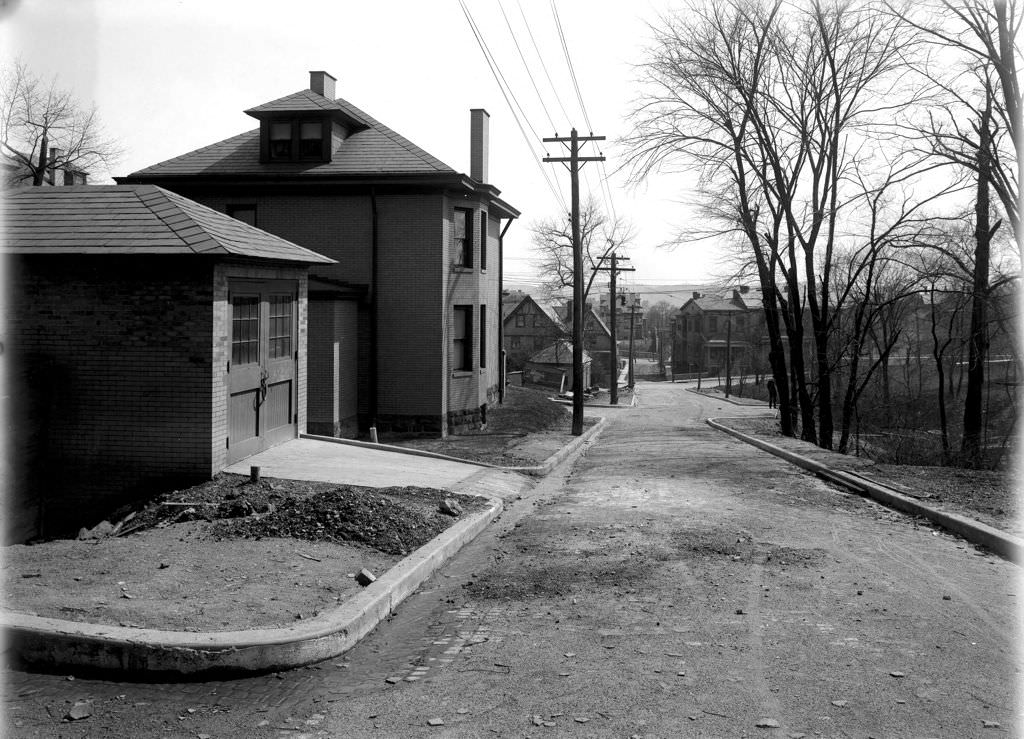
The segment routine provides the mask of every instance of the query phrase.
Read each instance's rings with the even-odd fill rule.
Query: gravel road
[[[642,384],[638,408],[615,411],[607,430],[576,464],[558,470],[520,500],[511,501],[506,513],[343,660],[288,674],[200,686],[139,686],[80,680],[72,688],[58,677],[9,674],[8,736],[229,736],[538,737],[547,736],[682,737],[1019,737],[1019,568],[927,526],[821,482],[702,423],[710,415],[757,413],[685,392],[680,384]],[[64,725],[51,717],[77,700],[93,700],[92,717]]]

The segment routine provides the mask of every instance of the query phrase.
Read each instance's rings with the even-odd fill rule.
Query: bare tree
[[[858,193],[849,191],[849,170],[863,155],[864,142],[882,137],[880,121],[908,101],[902,88],[906,57],[914,45],[900,19],[880,14],[871,2],[786,4],[779,0],[767,6],[753,0],[726,0],[722,2],[695,2],[683,13],[662,17],[643,69],[649,89],[633,111],[634,131],[624,139],[634,179],[641,179],[667,163],[679,162],[699,173],[705,215],[745,238],[760,279],[770,343],[769,358],[779,391],[783,422],[791,411],[799,410],[801,438],[832,448],[832,375],[829,346],[833,307],[832,263],[846,209]],[[811,388],[804,352],[805,320],[813,332],[815,388]],[[790,366],[788,374],[780,325],[784,326]]]
[[[122,152],[115,142],[104,135],[95,107],[84,108],[70,92],[57,87],[56,77],[46,82],[33,74],[23,62],[18,61],[11,67],[0,71],[0,152],[17,166],[11,184],[43,185],[51,173],[60,170],[87,172],[98,165],[110,167]]]
[[[536,266],[544,277],[540,287],[550,295],[559,294],[563,289],[573,285],[572,227],[570,214],[566,213],[561,216],[539,220],[531,224],[532,241],[536,256]],[[584,268],[584,302],[598,273],[597,269],[613,250],[627,247],[633,241],[635,234],[633,227],[621,218],[613,220],[603,212],[595,198],[591,197],[580,208],[580,238]]]
[[[916,29],[935,51],[918,69],[943,95],[942,104],[930,107],[927,119],[919,128],[931,152],[952,163],[979,174],[983,168],[1013,231],[1019,257],[1024,255],[1024,231],[1020,211],[1020,183],[1024,176],[1024,115],[1019,75],[1024,64],[1018,38],[1024,18],[1024,8],[1019,0],[931,0],[909,4],[887,3],[889,11]],[[979,159],[977,151],[983,144],[987,151],[986,158]],[[983,118],[988,118],[986,130],[979,127]]]

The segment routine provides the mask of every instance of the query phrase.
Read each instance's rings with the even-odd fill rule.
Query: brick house
[[[519,301],[509,309],[504,319],[503,332],[507,366],[510,371],[518,371],[523,369],[527,360],[539,351],[550,346],[557,340],[568,336],[571,332],[558,319],[552,309],[546,307],[528,295],[523,295]]]
[[[681,306],[673,325],[672,364],[674,374],[700,373],[705,374],[720,374],[725,372],[727,351],[731,356],[733,374],[764,372],[767,367],[767,332],[762,311],[759,304],[759,293],[755,295],[745,287],[732,290],[730,297],[693,292],[692,297]]]
[[[153,185],[130,186],[30,187],[7,191],[1,207],[6,230],[3,246],[8,272],[3,344],[6,348],[9,387],[6,412],[12,420],[7,458],[20,463],[7,474],[7,541],[74,531],[131,499],[148,497],[168,486],[206,480],[232,462],[305,431],[307,272],[311,265],[327,265],[331,260]]]
[[[158,184],[337,260],[333,265],[315,265],[310,274],[308,425],[311,434],[354,437],[372,425],[381,431],[431,431],[442,435],[479,426],[503,385],[500,360],[502,236],[519,212],[499,198],[499,190],[488,182],[489,115],[482,108],[470,111],[470,174],[458,172],[343,99],[335,97],[335,78],[325,72],[310,72],[310,88],[244,111],[260,123],[256,129],[119,178],[117,182]]]

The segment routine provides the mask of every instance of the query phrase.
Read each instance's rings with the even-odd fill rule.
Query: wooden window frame
[[[487,365],[487,315],[486,305],[480,305],[479,310],[479,367],[483,370]]]
[[[452,261],[455,266],[470,269],[473,265],[473,255],[474,243],[473,239],[474,211],[470,208],[455,207],[453,219]],[[460,237],[458,231],[458,224],[460,216],[464,217],[464,235]],[[460,256],[460,239],[462,243]]]
[[[474,311],[472,305],[454,305],[453,310],[453,323],[451,344],[452,348],[452,372],[469,372],[473,370],[473,329]],[[463,324],[462,336],[457,336],[460,314],[462,318]]]
[[[488,215],[486,211],[481,211],[480,216],[480,253],[479,262],[481,271],[487,271],[487,260],[488,232]]]

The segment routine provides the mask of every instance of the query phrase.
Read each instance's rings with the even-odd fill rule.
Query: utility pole
[[[579,171],[581,164],[590,161],[604,161],[606,157],[579,157],[579,142],[605,140],[604,136],[579,137],[577,131],[574,127],[569,138],[561,137],[543,138],[544,142],[568,143],[570,157],[544,157],[544,162],[561,162],[567,164],[571,179],[571,216],[573,259],[573,397],[572,434],[578,436],[583,434],[583,364],[582,360],[583,346],[583,270],[582,247],[580,240],[579,207]]]
[[[658,347],[659,363],[659,369],[662,379],[667,374],[666,371],[664,359],[663,342],[663,328],[659,327],[655,331],[656,342]]]
[[[727,337],[726,340],[726,373],[725,396],[727,399],[730,395],[731,377],[731,317],[726,316]]]
[[[634,321],[636,313],[636,298],[631,304],[630,317],[629,350],[628,373],[628,387],[632,390],[635,384],[634,379]]]
[[[618,268],[618,260],[630,261],[628,257],[619,258],[614,251],[611,256],[611,267],[596,267],[599,271],[610,270],[610,338],[611,342],[610,353],[610,405],[618,405],[618,373],[617,320],[617,310],[616,277],[618,271],[635,271],[635,268]]]
[[[617,313],[616,279],[617,273],[617,255],[614,251],[611,256],[610,281],[610,353],[609,360],[610,378],[609,382],[610,394],[610,405],[618,405],[618,360],[616,323]]]

